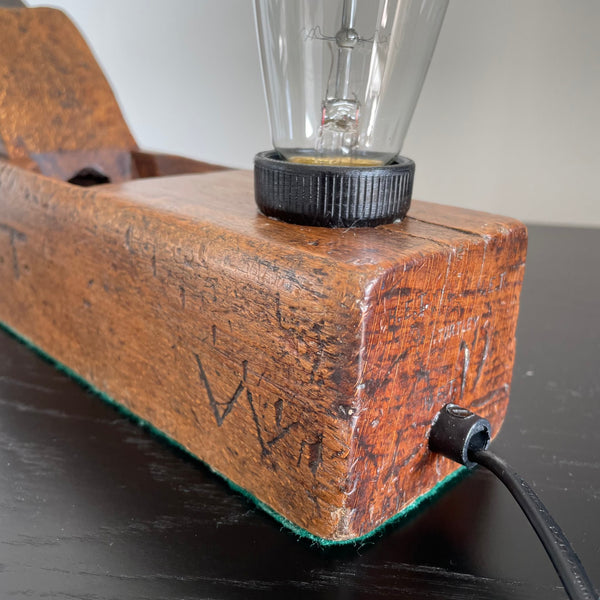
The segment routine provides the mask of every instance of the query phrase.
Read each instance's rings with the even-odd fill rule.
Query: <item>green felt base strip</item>
[[[302,538],[306,538],[321,546],[335,546],[360,543],[379,534],[384,530],[392,526],[397,526],[416,516],[421,510],[430,504],[436,496],[459,480],[468,471],[465,467],[461,467],[442,480],[430,490],[417,498],[398,513],[365,535],[345,540],[331,540],[317,536],[288,520],[271,507],[264,503],[242,487],[234,483],[225,476],[200,459],[175,440],[149,422],[143,419],[109,396],[94,386],[67,366],[59,362],[36,345],[30,340],[3,322],[0,322],[0,328],[33,350],[57,369],[63,372],[115,408],[122,414],[139,425],[147,429],[155,435],[206,465],[211,471],[220,477],[235,491],[239,493],[270,515],[281,524]]]

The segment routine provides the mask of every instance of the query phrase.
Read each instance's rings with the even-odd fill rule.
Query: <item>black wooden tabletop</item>
[[[0,331],[0,598],[155,599],[229,598],[442,599],[555,599],[566,597],[544,551],[511,497],[497,481],[481,469],[470,473],[411,520],[360,546],[324,550],[296,537],[236,493],[204,467],[125,418],[6,333]],[[493,448],[530,480],[573,544],[597,587],[600,579],[600,230],[569,228],[531,227],[529,256],[518,331],[518,349],[508,418]]]

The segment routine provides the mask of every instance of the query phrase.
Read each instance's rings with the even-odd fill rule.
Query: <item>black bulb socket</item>
[[[255,197],[258,208],[266,216],[301,225],[344,228],[355,227],[371,227],[400,220],[405,216],[410,206],[414,178],[415,164],[412,160],[399,156],[390,164],[374,166],[356,166],[309,164],[290,162],[275,150],[258,153],[254,160]]]

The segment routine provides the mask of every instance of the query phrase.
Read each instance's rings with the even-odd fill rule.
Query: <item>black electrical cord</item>
[[[579,559],[561,529],[533,490],[526,481],[503,460],[487,449],[469,452],[470,459],[486,468],[499,478],[501,482],[505,485],[522,509],[545,548],[570,598],[575,599],[597,600],[598,597]]]
[[[571,600],[598,600],[598,596],[578,557],[562,531],[533,490],[506,462],[487,449],[491,436],[491,428],[488,421],[456,405],[448,404],[438,414],[434,420],[429,437],[429,448],[470,468],[478,464],[486,468],[500,479],[516,500],[534,529],[550,558]]]

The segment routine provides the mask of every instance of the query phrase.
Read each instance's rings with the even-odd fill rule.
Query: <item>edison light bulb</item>
[[[361,168],[367,169],[402,162],[398,157],[422,86],[449,0],[255,0],[256,21],[269,118],[274,146],[280,158],[289,163],[309,166]],[[327,210],[337,210],[329,205],[339,199],[328,191]],[[361,206],[370,199],[356,198]],[[349,212],[345,222],[354,217]],[[351,193],[342,185],[344,194]]]

